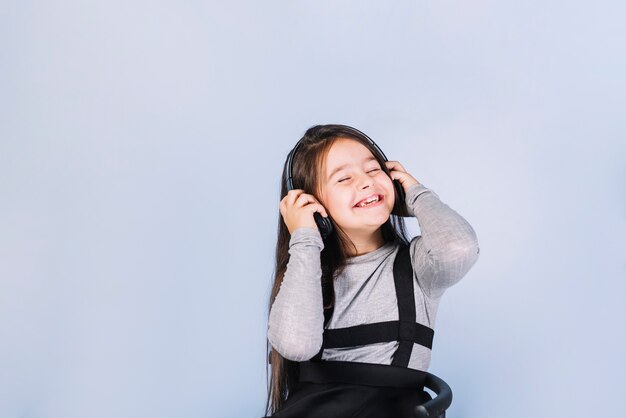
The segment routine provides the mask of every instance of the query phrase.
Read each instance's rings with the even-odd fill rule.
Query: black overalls
[[[413,276],[408,244],[400,244],[393,267],[394,281],[398,303],[399,320],[359,325],[350,327],[324,330],[322,347],[316,356],[309,361],[299,362],[299,373],[298,382],[279,411],[273,414],[271,418],[411,418],[414,407],[431,399],[430,395],[423,390],[425,373],[408,367],[414,342],[432,350],[433,329],[416,322]],[[323,350],[327,348],[358,346],[389,341],[399,341],[399,345],[393,356],[391,365],[375,364],[347,361],[325,361],[321,359]],[[333,313],[326,309],[326,324]]]

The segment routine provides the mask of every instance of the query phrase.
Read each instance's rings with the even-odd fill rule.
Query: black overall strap
[[[359,385],[380,386],[384,386],[402,388],[407,388],[416,390],[423,389],[427,373],[423,371],[402,367],[396,367],[388,365],[367,363],[348,361],[324,361],[320,362],[312,361],[299,362],[299,372],[298,381],[302,382],[325,383],[343,383]]]
[[[332,297],[331,293],[332,291],[332,283],[325,281],[322,285],[323,302],[323,306],[327,306],[330,302]],[[332,316],[334,309],[334,304],[333,307],[327,308],[329,309],[324,309],[324,329],[328,324]],[[321,361],[324,348],[325,348],[324,343],[318,352],[310,361]],[[326,334],[327,330],[325,329],[322,333]]]
[[[414,342],[415,326],[420,324],[416,323],[415,301],[412,264],[410,258],[409,244],[402,244],[397,253],[393,268],[394,280],[398,304],[399,318],[399,345],[393,356],[392,365],[408,367],[409,362]],[[428,346],[430,349],[432,345],[432,333],[428,333],[430,340]],[[432,331],[432,329],[425,327]]]
[[[331,348],[352,347],[384,342],[399,341],[399,346],[394,354],[391,365],[408,367],[414,342],[432,350],[434,330],[427,326],[416,322],[413,276],[413,271],[408,244],[401,244],[395,258],[393,268],[394,282],[398,304],[399,320],[385,321],[348,327],[330,329],[326,328],[332,316],[333,309],[324,309],[325,323],[325,328],[323,332],[323,343],[318,353],[310,361],[322,361],[322,354],[324,349]],[[330,302],[330,287],[323,287],[324,306]]]
[[[419,323],[403,323],[398,320],[393,320],[334,329],[326,329],[324,332],[324,339],[323,348],[337,348],[355,346],[394,341],[399,341],[403,339],[408,340],[412,343],[416,343],[431,349],[434,332],[431,328]]]

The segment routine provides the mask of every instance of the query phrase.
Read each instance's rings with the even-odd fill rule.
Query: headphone
[[[392,214],[399,216],[406,216],[405,197],[404,189],[399,180],[393,180],[395,195],[395,202]],[[313,216],[323,239],[326,239],[334,230],[330,216],[324,218],[319,212],[314,212]],[[295,154],[305,137],[302,137],[290,152],[287,157],[286,180],[287,191],[293,190],[293,177],[292,164]],[[353,127],[342,125],[342,127],[346,128],[367,139],[373,147],[378,155],[386,162],[388,161],[384,153],[371,138],[361,131]]]

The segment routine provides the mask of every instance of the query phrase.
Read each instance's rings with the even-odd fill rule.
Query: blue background
[[[626,5],[617,1],[352,1],[230,2],[116,0],[104,2],[68,1],[0,1],[0,416],[10,418],[261,417],[266,392],[265,343],[278,214],[280,175],[287,153],[311,124],[340,122],[364,130],[393,159],[469,221],[477,232],[482,255],[464,279],[445,293],[438,314],[431,370],[454,388],[450,417],[624,417],[623,378],[626,348],[626,117]],[[420,233],[416,218],[407,221],[413,235]]]

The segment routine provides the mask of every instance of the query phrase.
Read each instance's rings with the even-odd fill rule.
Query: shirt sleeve
[[[280,288],[270,310],[268,325],[268,339],[273,348],[277,350],[283,357],[293,361],[303,361],[308,360],[317,354],[322,345],[324,321],[321,279],[322,274],[320,254],[325,245],[317,228],[307,227],[299,227],[292,232],[289,245],[289,252],[290,256]]]
[[[440,297],[446,289],[460,281],[477,261],[480,251],[475,231],[465,219],[443,202],[435,192],[418,183],[410,187],[406,192],[406,199],[407,209],[417,218],[422,235],[412,239],[410,245],[410,253],[416,280],[423,291],[428,297],[435,298]]]

